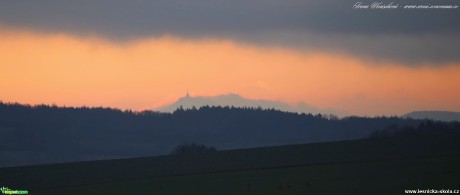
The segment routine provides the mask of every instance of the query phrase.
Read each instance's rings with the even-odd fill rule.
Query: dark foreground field
[[[61,164],[6,168],[0,169],[0,184],[15,189],[29,190],[31,194],[228,194],[403,194],[404,190],[417,189],[460,189],[460,145],[456,138],[425,138],[415,139],[376,139],[286,146],[226,151],[203,155],[168,156]]]

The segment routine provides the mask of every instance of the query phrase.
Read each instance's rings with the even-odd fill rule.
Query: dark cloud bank
[[[299,49],[316,49],[349,53],[380,60],[393,60],[415,65],[425,62],[437,64],[460,61],[460,9],[352,9],[358,0],[282,0],[158,0],[154,1],[142,0],[71,0],[43,0],[39,1],[29,0],[0,0],[0,25],[38,30],[48,32],[61,32],[82,35],[96,35],[119,41],[138,39],[154,36],[171,35],[189,39],[212,38],[225,38],[262,46],[281,46]],[[434,0],[422,1],[379,1],[385,4],[393,3],[401,6],[410,4],[421,5],[460,5],[459,1]],[[370,4],[375,1],[362,1],[362,4]]]

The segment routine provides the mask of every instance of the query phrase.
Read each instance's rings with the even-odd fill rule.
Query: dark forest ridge
[[[149,111],[135,112],[109,108],[65,107],[42,105],[31,106],[27,105],[0,103],[0,120],[1,154],[0,166],[12,166],[93,160],[163,155],[168,154],[177,145],[185,143],[198,143],[216,147],[219,150],[308,143],[358,139],[365,138],[375,131],[392,125],[407,126],[416,126],[423,120],[405,119],[394,117],[351,117],[339,118],[332,116],[292,113],[271,109],[216,107],[205,106],[198,109],[179,109],[172,113],[164,113]]]

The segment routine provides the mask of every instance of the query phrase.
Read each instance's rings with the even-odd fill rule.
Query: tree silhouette
[[[200,154],[209,153],[217,151],[215,147],[211,146],[207,146],[202,144],[191,143],[193,144],[183,144],[176,146],[170,154],[172,155],[176,155],[195,154]]]

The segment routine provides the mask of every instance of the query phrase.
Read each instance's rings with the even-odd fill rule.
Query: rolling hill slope
[[[404,187],[452,187],[453,183],[457,182],[460,175],[460,144],[455,137],[445,137],[441,139],[424,138],[420,139],[369,139],[354,141],[347,141],[234,150],[222,151],[210,154],[154,157],[58,164],[5,168],[0,169],[0,180],[3,185],[13,188],[30,190],[34,194],[56,194],[63,193],[70,194],[74,193],[95,194],[101,193],[122,194],[127,193],[122,189],[129,188],[130,192],[170,194],[178,194],[177,185],[196,190],[196,194],[212,194],[219,191],[215,186],[237,186],[242,194],[246,190],[251,191],[255,194],[278,194],[280,189],[273,187],[281,185],[282,189],[287,189],[289,182],[293,182],[297,186],[304,181],[304,188],[296,187],[298,195],[312,190],[318,192],[330,188],[339,190],[343,183],[348,183],[347,189],[362,192],[373,187],[378,187],[379,182],[389,182],[390,184],[380,183],[388,188],[382,192],[393,192]],[[368,186],[361,186],[363,191],[359,190],[360,183],[372,181]],[[270,188],[257,190],[256,186],[271,186]],[[202,189],[194,189],[194,185],[202,185]],[[402,178],[411,178],[411,181],[400,180]],[[306,182],[311,183],[312,187],[306,187]],[[327,185],[323,182],[333,182]]]

